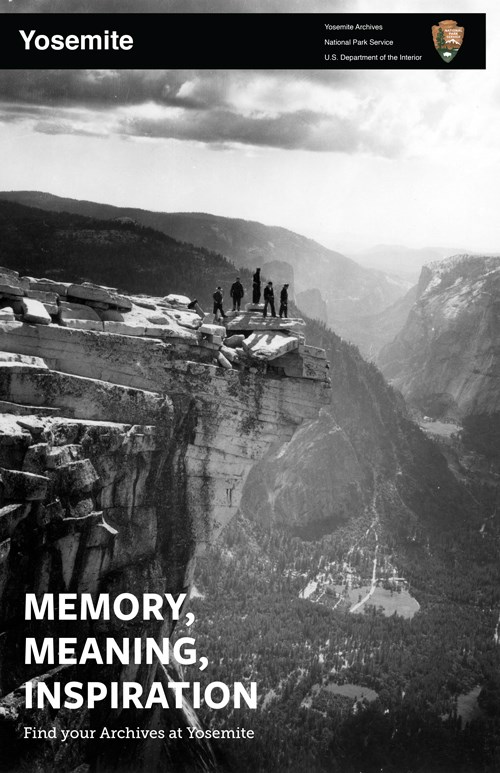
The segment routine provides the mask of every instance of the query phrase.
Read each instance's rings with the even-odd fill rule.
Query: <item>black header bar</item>
[[[156,69],[366,69],[433,69],[437,70],[482,69],[486,67],[486,13],[444,13],[269,14],[2,14],[0,28],[0,69],[67,69],[71,68]],[[464,32],[457,51],[436,50],[431,27],[445,20],[453,20]]]

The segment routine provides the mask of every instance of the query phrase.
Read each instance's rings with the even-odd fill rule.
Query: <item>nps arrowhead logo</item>
[[[437,25],[432,25],[432,34],[435,48],[443,60],[449,63],[454,59],[462,44],[464,36],[464,27],[457,26],[457,22],[453,20],[443,20]]]

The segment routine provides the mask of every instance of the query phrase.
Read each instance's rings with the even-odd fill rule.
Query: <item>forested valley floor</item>
[[[382,526],[377,543],[367,534],[365,518],[317,542],[306,542],[280,531],[267,529],[242,517],[231,524],[221,540],[200,563],[192,606],[197,622],[188,630],[211,663],[205,673],[186,669],[191,680],[258,682],[259,709],[208,709],[201,713],[206,724],[218,728],[244,727],[256,731],[254,740],[222,740],[219,745],[230,769],[241,771],[310,771],[316,773],[492,773],[500,769],[500,648],[498,644],[498,614],[500,599],[499,531],[491,523],[486,534],[475,522],[465,529],[431,533],[426,544],[396,548]],[[409,591],[421,608],[409,617],[379,606],[370,599],[355,613],[342,584],[348,564],[351,584],[369,588],[375,550],[378,554],[377,589],[386,586],[388,598]],[[387,580],[396,562],[407,588]],[[350,589],[351,599],[362,599],[355,587]],[[316,591],[306,598],[300,596],[316,584]]]

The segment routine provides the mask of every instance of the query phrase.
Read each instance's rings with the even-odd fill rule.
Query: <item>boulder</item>
[[[23,418],[17,419],[17,424],[24,429],[28,430],[34,438],[38,438],[44,432],[45,426],[44,422],[34,415],[29,415]],[[48,370],[44,375],[48,375]]]
[[[60,309],[61,324],[64,324],[65,319],[71,319],[76,320],[80,319],[101,322],[99,315],[95,310],[85,304],[72,303],[63,301],[61,301],[59,305]]]
[[[41,302],[44,306],[49,315],[53,316],[57,315],[59,310],[58,301],[59,296],[55,293],[29,289],[27,292],[27,296]]]
[[[22,304],[23,296],[12,296],[8,298],[4,295],[0,300],[0,304],[3,307],[11,308],[15,316],[18,317],[23,315],[23,309]]]
[[[39,324],[50,324],[52,320],[50,315],[46,310],[42,302],[32,298],[23,298],[22,305],[24,321]]]
[[[68,496],[75,495],[80,492],[87,493],[91,491],[95,483],[99,480],[99,476],[89,459],[83,459],[63,464],[57,467],[55,473],[57,480],[57,489],[63,495]]]
[[[220,351],[223,356],[232,363],[238,362],[238,355],[235,349],[230,348],[222,344]]]
[[[89,283],[85,283],[81,284],[73,284],[68,287],[68,296],[72,298],[88,301],[94,301],[113,305],[113,296],[112,291],[103,287]]]
[[[200,333],[213,336],[218,336],[225,337],[226,333],[225,327],[219,325],[203,323],[198,329]]]
[[[19,275],[18,272],[0,266],[0,295],[6,296],[22,297],[24,294],[24,290],[19,279]]]
[[[72,303],[61,301],[59,306],[60,322],[62,326],[80,329],[103,331],[103,324],[97,312],[88,305]]]
[[[15,321],[15,316],[12,307],[8,306],[1,309],[0,310],[0,321],[5,322],[11,321]]]
[[[298,348],[299,342],[297,338],[280,333],[272,332],[254,332],[243,341],[243,348],[254,357],[265,360],[272,360]]]
[[[182,306],[187,307],[190,302],[191,304],[191,299],[186,296],[174,294],[169,294],[161,300],[173,306]]]
[[[242,346],[243,342],[245,338],[243,334],[233,334],[233,335],[226,337],[224,341],[225,346],[232,348],[236,348]]]
[[[224,368],[227,369],[231,369],[232,367],[231,363],[229,361],[224,355],[223,353],[219,352],[217,356],[217,360],[220,365]]]

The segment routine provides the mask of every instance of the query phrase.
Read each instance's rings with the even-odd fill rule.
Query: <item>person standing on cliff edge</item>
[[[287,318],[288,310],[288,290],[289,284],[285,283],[281,289],[280,298],[280,302],[279,317],[282,318],[282,317]]]
[[[237,277],[235,282],[232,285],[230,289],[230,295],[233,300],[233,311],[239,311],[240,307],[241,301],[244,295],[244,289],[242,285],[239,277]]]
[[[221,318],[224,319],[226,315],[225,314],[223,308],[223,291],[221,287],[217,286],[216,290],[213,294],[214,305],[213,306],[214,322],[217,318],[217,314],[220,313]]]
[[[271,311],[271,316],[276,318],[276,314],[274,302],[274,295],[273,286],[271,281],[269,281],[264,289],[264,309],[263,313],[264,319],[267,315],[267,309],[269,304]]]
[[[261,293],[261,282],[260,273],[261,269],[256,267],[256,271],[253,276],[253,294],[252,301],[254,305],[260,303]]]

